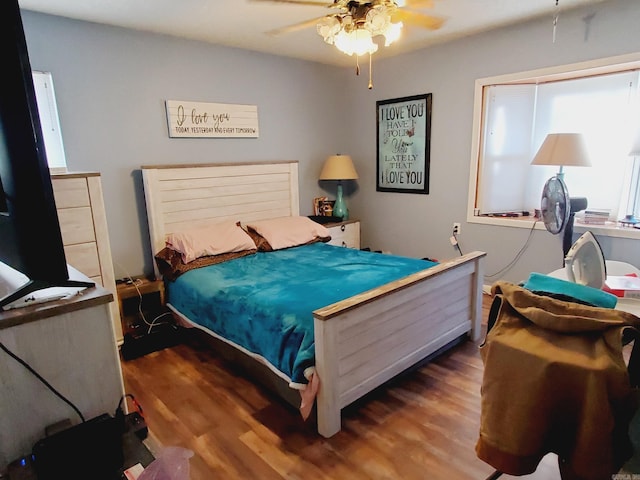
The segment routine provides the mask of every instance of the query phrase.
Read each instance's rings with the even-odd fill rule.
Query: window
[[[48,164],[52,172],[62,172],[66,171],[66,159],[63,144],[56,102],[51,73],[34,71],[32,73],[39,115],[45,146]]]
[[[629,189],[633,181],[632,175],[633,159],[629,154],[633,138],[640,127],[640,55],[635,55],[634,61],[594,63],[478,80],[476,84],[476,111],[471,185],[472,191],[469,220],[490,214],[532,212],[539,207],[541,193],[546,180],[557,173],[558,167],[534,166],[529,164],[548,133],[575,132],[585,134],[592,167],[565,167],[565,182],[571,196],[582,196],[588,198],[588,208],[608,210],[613,221],[630,212]]]

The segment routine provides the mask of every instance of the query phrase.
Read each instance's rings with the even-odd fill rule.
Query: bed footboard
[[[340,414],[343,408],[465,333],[475,341],[479,339],[482,307],[483,252],[473,252],[328,306],[314,311],[316,367],[321,383],[317,398],[318,432],[328,438],[341,430]]]

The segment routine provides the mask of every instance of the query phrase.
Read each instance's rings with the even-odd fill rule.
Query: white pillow
[[[249,250],[255,250],[256,246],[250,236],[238,225],[236,221],[227,221],[191,229],[186,231],[169,234],[166,239],[166,246],[180,253],[184,263],[188,263],[200,257]]]
[[[330,233],[328,229],[322,225],[312,221],[308,217],[300,216],[291,216],[287,217],[282,217],[266,220],[255,221],[246,223],[247,227],[255,231],[266,239],[269,243],[273,250],[281,249],[306,244],[319,239],[330,239]]]

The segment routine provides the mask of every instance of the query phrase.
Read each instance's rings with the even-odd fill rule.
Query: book
[[[612,276],[607,276],[603,290],[622,298],[640,298],[640,278],[633,274],[620,276],[610,275]]]
[[[610,210],[599,210],[587,209],[584,213],[582,218],[582,222],[588,224],[605,224],[609,220]]]
[[[633,276],[628,276],[607,276],[605,283],[608,287],[614,290],[640,290],[640,278]]]

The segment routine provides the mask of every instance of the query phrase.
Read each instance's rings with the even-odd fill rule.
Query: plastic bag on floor
[[[167,447],[162,449],[154,461],[149,464],[140,475],[137,480],[189,480],[189,459],[195,454],[191,450],[179,447]]]

